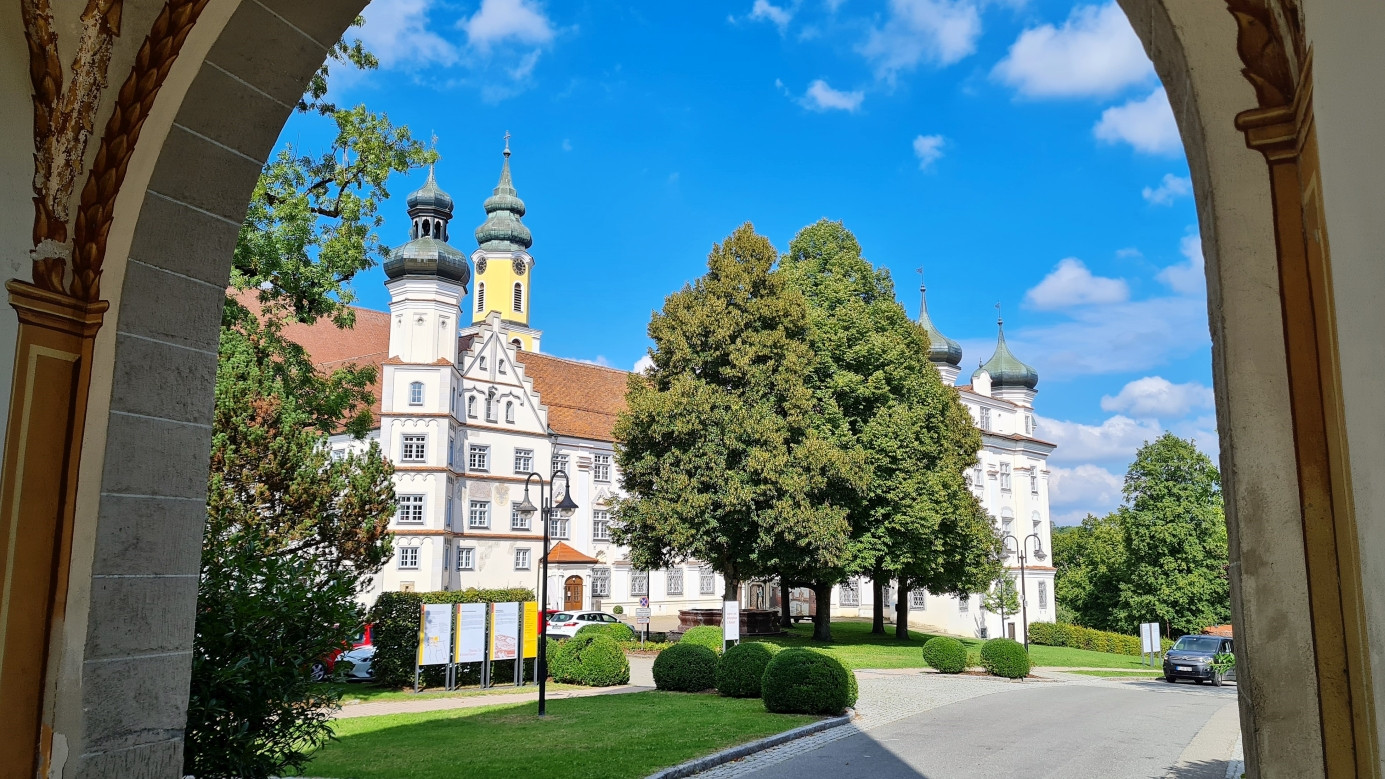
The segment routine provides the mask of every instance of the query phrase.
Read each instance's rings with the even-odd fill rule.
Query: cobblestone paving
[[[729,779],[746,775],[822,746],[937,707],[972,698],[1021,688],[1025,685],[1051,683],[1037,680],[1017,682],[970,676],[946,676],[909,669],[897,671],[858,671],[859,693],[857,709],[858,717],[853,722],[775,747],[697,774],[698,779]]]

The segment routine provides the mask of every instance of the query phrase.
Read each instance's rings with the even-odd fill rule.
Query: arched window
[[[522,349],[523,345],[520,339],[516,338],[511,341],[513,346],[517,349]]]
[[[470,396],[467,401],[467,416],[474,419],[477,415],[477,398],[474,396]]]
[[[424,219],[422,225],[423,223],[423,233],[424,237],[430,237],[431,221]]]
[[[423,405],[423,399],[424,387],[422,382],[415,381],[410,384],[409,389],[409,405]]]
[[[486,399],[485,412],[485,419],[489,422],[496,422],[496,415],[494,395],[494,391],[493,389]]]
[[[416,219],[413,223],[412,233],[411,238],[417,239],[419,237],[420,231],[419,223]]]
[[[523,312],[523,291],[522,284],[516,281],[514,288],[513,310],[516,312]]]
[[[515,423],[514,403],[511,401],[507,401],[505,409],[505,421],[511,424]]]
[[[1014,535],[1014,515],[1012,510],[1008,508],[1002,508],[1001,517],[1002,535]]]
[[[484,283],[478,283],[476,290],[476,311],[481,312],[485,310],[485,287]]]

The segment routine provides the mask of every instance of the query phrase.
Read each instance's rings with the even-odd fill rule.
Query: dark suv
[[[1191,679],[1200,684],[1210,681],[1219,687],[1224,680],[1233,682],[1236,678],[1234,666],[1224,673],[1218,673],[1213,667],[1213,659],[1217,654],[1233,654],[1233,641],[1229,638],[1207,635],[1186,635],[1179,638],[1165,655],[1163,662],[1164,679],[1171,684],[1179,679]]]

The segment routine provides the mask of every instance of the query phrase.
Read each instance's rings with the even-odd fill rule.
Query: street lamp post
[[[553,516],[566,516],[578,507],[570,495],[570,479],[564,470],[557,469],[546,484],[540,474],[532,472],[526,476],[523,502],[517,507],[517,511],[528,520],[540,509],[530,500],[529,487],[531,481],[537,481],[542,510],[540,514],[543,527],[543,551],[541,562],[540,602],[539,607],[540,631],[538,640],[536,673],[539,685],[538,716],[546,716],[546,681],[547,673],[546,650],[547,604],[548,600],[550,524]],[[561,475],[564,485],[561,500],[554,506],[553,499],[556,482]]]
[[[1034,554],[1037,559],[1043,560],[1046,556],[1042,548],[1041,538],[1035,533],[1028,534],[1022,542],[1012,534],[1006,533],[1002,538],[1002,543],[1008,557],[1009,551],[1009,542],[1013,541],[1020,565],[1021,579],[1022,634],[1025,649],[1028,653],[1027,587],[1025,572],[1026,558],[1025,551],[1031,538],[1034,543]]]

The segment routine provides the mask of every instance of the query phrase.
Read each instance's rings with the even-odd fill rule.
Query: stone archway
[[[33,755],[35,732],[53,777],[179,775],[219,315],[232,248],[251,188],[303,86],[365,0],[94,0],[87,5],[21,0],[21,24],[0,26],[0,100],[15,107],[39,100],[34,122],[6,123],[8,144],[0,144],[0,269],[51,294],[12,288],[12,308],[32,311],[24,332],[9,312],[0,321],[1,364],[14,366],[4,469],[3,516],[40,564],[26,569],[6,561],[0,659],[0,752]],[[1371,465],[1385,459],[1385,426],[1370,391],[1382,365],[1380,295],[1385,278],[1368,260],[1385,240],[1385,223],[1358,203],[1385,201],[1385,171],[1372,152],[1370,101],[1353,99],[1385,66],[1377,41],[1385,31],[1385,12],[1308,7],[1306,29],[1292,0],[1224,0],[1241,14],[1208,0],[1121,0],[1168,91],[1188,153],[1206,252],[1218,411],[1232,548],[1233,603],[1247,679],[1241,706],[1251,776],[1380,775],[1373,661],[1368,625],[1385,625],[1385,573],[1359,552],[1385,543],[1385,484],[1369,478]],[[91,143],[53,146],[36,220],[31,173],[58,116],[92,122]],[[27,686],[15,650],[34,647],[45,658]],[[51,258],[71,249],[78,274],[55,272]],[[31,388],[58,389],[68,402],[37,404]],[[0,768],[5,776],[35,774],[18,760]],[[1236,115],[1257,108],[1269,111],[1258,125]],[[48,374],[55,354],[68,370]],[[1329,263],[1324,234],[1339,251]]]

